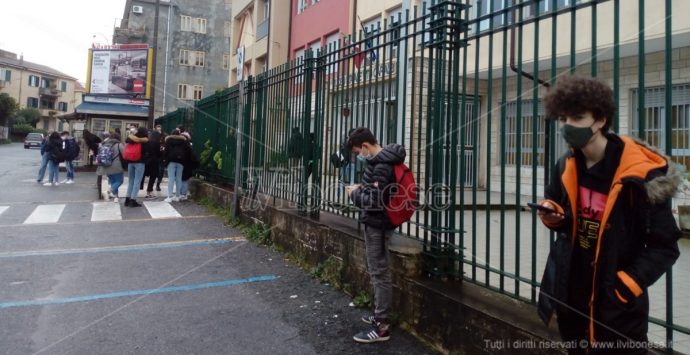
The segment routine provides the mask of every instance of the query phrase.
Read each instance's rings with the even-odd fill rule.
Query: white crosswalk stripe
[[[111,202],[93,202],[93,207],[91,219],[92,222],[122,220],[122,216],[121,207],[119,203]]]
[[[155,202],[145,201],[144,205],[148,211],[152,218],[156,219],[165,218],[180,218],[181,216],[173,206],[166,202]]]
[[[176,208],[175,204],[171,204],[163,201],[144,201],[144,205],[148,215],[141,209],[134,209],[130,210],[119,203],[104,201],[102,202],[81,202],[57,204],[49,204],[39,205],[35,207],[22,204],[0,206],[0,226],[22,224],[26,225],[39,224],[105,222],[129,220],[182,218],[183,216]]]
[[[54,205],[41,205],[37,206],[28,218],[24,222],[24,224],[32,224],[53,223],[57,223],[65,208],[66,204],[56,204]]]

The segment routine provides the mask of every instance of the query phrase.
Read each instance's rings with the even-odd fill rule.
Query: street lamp
[[[102,33],[98,32],[93,34],[92,37],[94,43],[97,36],[98,34],[106,40],[106,44],[110,45],[110,41],[107,36]]]

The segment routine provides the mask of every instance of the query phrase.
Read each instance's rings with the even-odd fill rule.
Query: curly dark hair
[[[543,99],[545,108],[547,113],[547,117],[554,119],[564,116],[572,116],[581,114],[587,111],[591,112],[593,116],[596,120],[605,120],[606,122],[602,128],[603,133],[608,131],[616,110],[612,89],[606,84],[594,78],[590,78],[576,75],[568,75],[560,78],[554,88],[550,89]]]
[[[352,150],[353,147],[361,148],[363,143],[373,144],[378,144],[377,140],[373,134],[368,128],[364,127],[359,127],[350,133],[347,143],[348,150]]]

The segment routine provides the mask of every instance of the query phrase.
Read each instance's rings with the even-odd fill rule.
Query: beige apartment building
[[[60,116],[73,112],[75,107],[81,102],[81,95],[83,89],[76,79],[47,66],[26,61],[22,57],[7,51],[0,50],[0,93],[7,93],[17,101],[21,108],[33,107],[41,111],[42,119],[36,124],[37,128],[49,130],[68,130],[68,125]]]
[[[230,66],[229,86],[235,85],[238,81],[245,80],[250,76],[255,76],[279,65],[287,62],[289,46],[290,1],[252,0],[233,0],[232,5],[231,57]]]

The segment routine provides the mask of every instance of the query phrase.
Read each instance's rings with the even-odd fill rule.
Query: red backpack
[[[416,210],[417,188],[412,172],[404,163],[393,165],[395,180],[394,184],[389,185],[390,193],[389,203],[385,206],[387,216],[392,224],[397,227],[410,220]]]
[[[137,162],[141,160],[142,156],[142,148],[140,143],[128,143],[125,145],[125,149],[122,153],[122,158],[127,161],[132,162]]]

